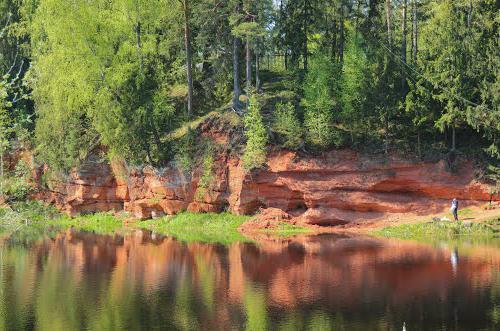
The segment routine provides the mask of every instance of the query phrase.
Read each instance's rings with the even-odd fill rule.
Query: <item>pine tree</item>
[[[254,95],[250,99],[248,111],[244,118],[245,130],[245,135],[247,139],[245,151],[242,159],[244,168],[248,171],[262,167],[266,161],[266,155],[267,153],[266,148],[268,141],[268,135],[265,126],[264,127],[261,111],[261,106],[258,100]]]

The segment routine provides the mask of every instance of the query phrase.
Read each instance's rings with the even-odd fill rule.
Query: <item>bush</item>
[[[332,127],[332,117],[331,113],[325,110],[307,110],[305,114],[306,142],[314,149],[324,150],[331,146],[334,141],[336,136]]]
[[[211,185],[214,178],[213,171],[214,156],[213,158],[214,148],[209,147],[206,153],[203,158],[202,167],[202,171],[195,196],[196,200],[201,201],[209,189]]]
[[[187,133],[182,137],[176,146],[175,160],[178,166],[184,171],[188,172],[192,170],[195,161],[196,149],[196,133],[194,129],[189,128]]]
[[[293,150],[297,150],[303,146],[303,130],[301,124],[296,115],[295,108],[292,103],[278,103],[275,110],[274,117],[273,129],[279,136],[279,140],[282,147],[287,148]]]
[[[264,126],[261,111],[260,113],[261,106],[257,99],[252,95],[250,102],[248,111],[244,118],[245,130],[245,135],[247,139],[245,152],[242,159],[245,170],[249,171],[250,170],[262,167],[266,161],[266,147],[268,140],[268,136]]]
[[[21,201],[26,200],[29,194],[33,188],[29,182],[30,176],[30,170],[27,164],[21,159],[15,167],[14,173],[8,174],[3,180],[4,194],[7,200],[14,201]]]

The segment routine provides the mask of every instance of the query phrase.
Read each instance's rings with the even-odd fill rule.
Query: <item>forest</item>
[[[499,45],[500,3],[495,0],[114,0],[0,0],[0,153],[27,145],[36,152],[37,159],[54,169],[65,171],[77,165],[98,148],[107,159],[120,158],[131,164],[161,166],[179,159],[193,148],[193,133],[188,129],[184,135],[174,135],[187,125],[216,112],[230,116],[244,133],[243,160],[248,170],[264,165],[269,146],[316,154],[332,148],[347,148],[374,153],[402,152],[422,160],[458,153],[485,160],[494,167],[500,161],[500,49]]]

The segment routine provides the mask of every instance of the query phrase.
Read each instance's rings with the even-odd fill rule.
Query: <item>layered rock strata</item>
[[[130,169],[122,164],[109,164],[92,160],[63,180],[49,182],[51,190],[44,190],[38,197],[52,203],[70,214],[99,211],[122,210],[130,212],[134,217],[142,219],[177,213],[183,210],[195,212],[220,212],[226,210],[236,214],[252,214],[263,208],[277,208],[292,216],[296,222],[321,225],[332,225],[380,219],[391,213],[405,213],[430,214],[447,208],[450,200],[456,197],[461,202],[461,206],[484,204],[492,199],[498,201],[498,196],[491,196],[488,185],[475,180],[473,163],[468,161],[459,161],[453,173],[448,170],[445,162],[413,162],[397,156],[376,158],[348,150],[334,150],[317,157],[299,155],[286,151],[271,153],[264,169],[248,173],[244,171],[241,160],[222,154],[215,158],[209,185],[200,185],[201,171],[185,172],[173,165],[161,170],[148,167],[140,169]]]

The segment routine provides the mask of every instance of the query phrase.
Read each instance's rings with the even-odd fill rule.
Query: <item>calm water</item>
[[[495,247],[498,243],[433,246],[399,241],[386,241],[340,235],[327,235],[311,237],[286,243],[250,244],[235,244],[229,247],[203,244],[184,244],[172,239],[140,231],[126,237],[97,235],[69,231],[27,244],[4,240],[0,252],[0,330],[38,329],[43,330],[75,330],[234,329],[289,329],[402,330],[404,325],[409,330],[491,330],[500,328],[500,249]]]

